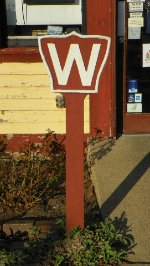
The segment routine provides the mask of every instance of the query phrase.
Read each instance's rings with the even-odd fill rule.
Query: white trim
[[[94,93],[98,93],[99,83],[100,78],[105,65],[109,54],[111,42],[111,38],[107,36],[99,35],[82,35],[74,31],[69,34],[63,35],[48,35],[40,37],[38,39],[39,50],[43,61],[48,71],[48,73],[50,80],[51,88],[52,92],[59,93],[87,93],[89,94]],[[42,39],[51,38],[59,38],[63,39],[73,35],[76,36],[77,36],[83,39],[94,38],[107,40],[107,47],[105,55],[100,68],[98,72],[98,74],[96,80],[95,89],[91,90],[54,90],[53,81],[53,79],[49,68],[44,56],[41,45],[41,41]]]
[[[63,4],[57,5],[50,4],[44,5],[30,5],[23,2],[23,0],[7,0],[8,4],[7,5],[8,21],[10,25],[81,25],[82,23],[82,0],[76,1],[78,2],[74,4],[70,4],[62,5]],[[14,2],[14,6],[13,7],[12,6],[10,11],[9,10],[9,6],[12,5],[10,2]],[[12,9],[15,12],[10,12]]]

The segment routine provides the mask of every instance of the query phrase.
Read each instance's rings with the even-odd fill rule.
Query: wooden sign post
[[[92,36],[86,35],[81,35],[73,31],[71,34],[65,35],[58,35],[39,37],[39,47],[42,58],[48,70],[52,91],[61,93],[65,96],[66,102],[66,227],[67,231],[76,226],[84,227],[84,99],[87,94],[92,93],[98,93],[99,80],[108,57],[110,46],[110,38],[105,36],[93,35]]]

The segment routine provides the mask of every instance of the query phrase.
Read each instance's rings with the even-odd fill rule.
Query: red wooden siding
[[[95,128],[97,128],[102,132],[101,135],[103,137],[108,137],[115,136],[115,132],[116,128],[115,123],[115,38],[116,40],[115,23],[116,5],[114,0],[87,0],[87,34],[96,34],[103,35],[111,37],[111,49],[110,53],[109,58],[104,69],[100,83],[100,86],[98,95],[90,95],[90,112],[91,134],[95,134]]]

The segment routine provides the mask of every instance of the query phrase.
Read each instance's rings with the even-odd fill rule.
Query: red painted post
[[[85,94],[80,94],[71,93],[67,94],[64,94],[66,102],[66,130],[67,128],[66,137],[66,178],[66,229],[67,231],[74,227],[78,226],[82,228],[84,227],[84,102]]]

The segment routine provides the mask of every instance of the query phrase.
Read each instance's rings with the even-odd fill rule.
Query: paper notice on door
[[[150,67],[150,44],[143,44],[143,67]]]
[[[130,2],[129,5],[129,12],[139,12],[143,11],[143,2]]]
[[[129,27],[128,30],[128,39],[140,39],[141,37],[141,27]]]
[[[142,103],[127,103],[127,113],[141,113],[142,111]]]
[[[144,25],[144,18],[142,17],[131,17],[133,18],[128,18],[128,27],[143,27]]]
[[[143,13],[141,12],[131,12],[130,14],[129,12],[130,18],[136,18],[134,17],[138,18],[136,17],[142,17],[143,15]]]

